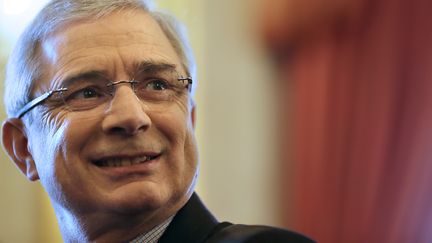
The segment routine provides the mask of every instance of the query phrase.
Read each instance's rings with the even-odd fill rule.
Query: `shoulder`
[[[211,236],[205,243],[267,243],[265,242],[274,243],[313,243],[314,241],[298,233],[283,229],[274,227],[257,225],[246,225],[225,223],[221,223],[218,231]]]

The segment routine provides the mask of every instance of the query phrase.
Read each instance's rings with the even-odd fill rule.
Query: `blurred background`
[[[209,208],[219,219],[248,224],[265,224],[286,227],[303,233],[322,243],[432,243],[432,88],[432,14],[432,0],[319,0],[315,1],[293,0],[156,0],[158,6],[175,14],[186,24],[198,64],[198,88],[196,96],[198,107],[196,132],[200,149],[201,173],[197,190]],[[0,242],[61,242],[56,223],[47,198],[39,184],[28,182],[2,153],[0,168]],[[23,26],[46,1],[0,0],[0,66],[3,67],[11,47]]]
[[[276,205],[275,170],[276,157],[274,144],[275,122],[272,94],[273,85],[267,81],[274,79],[265,55],[258,43],[257,32],[253,23],[256,19],[257,0],[241,1],[221,0],[215,1],[189,0],[156,0],[157,6],[176,15],[187,27],[198,65],[198,86],[196,97],[198,106],[196,135],[198,139],[201,165],[201,172],[197,189],[204,202],[219,219],[242,223],[278,224]],[[1,150],[0,175],[0,243],[39,242],[61,242],[54,216],[45,192],[38,183],[29,182],[15,167]],[[47,1],[43,0],[0,0],[0,68],[2,81],[4,65],[15,41],[24,27]],[[2,119],[4,119],[4,109],[2,105]]]

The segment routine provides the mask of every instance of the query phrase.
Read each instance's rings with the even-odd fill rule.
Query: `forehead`
[[[152,61],[160,63],[170,63],[180,67],[180,61],[178,56],[168,39],[158,24],[149,14],[142,11],[123,10],[96,20],[75,22],[63,26],[43,41],[42,45],[43,69],[45,75],[47,79],[52,80],[60,79],[64,76],[85,71],[102,71],[110,73],[110,75],[117,76],[127,74],[138,63]]]

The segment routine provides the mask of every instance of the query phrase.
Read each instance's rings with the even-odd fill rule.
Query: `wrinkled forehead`
[[[65,78],[63,76],[85,71],[99,71],[109,73],[113,78],[127,78],[125,77],[117,77],[130,73],[140,63],[146,62],[165,63],[181,67],[181,60],[168,39],[157,22],[147,13],[143,11],[133,10],[122,10],[95,20],[84,20],[72,22],[64,25],[55,31],[44,40],[41,45],[41,52],[44,65],[44,79],[53,80]]]

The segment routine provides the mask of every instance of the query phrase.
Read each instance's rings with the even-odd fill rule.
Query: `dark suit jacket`
[[[277,228],[265,226],[256,226],[238,225],[225,222],[220,223],[215,218],[206,208],[197,195],[194,193],[190,199],[182,209],[177,213],[168,227],[158,242],[161,243],[259,243],[280,243],[284,242],[303,243],[313,243],[313,241],[299,234],[289,231]]]

